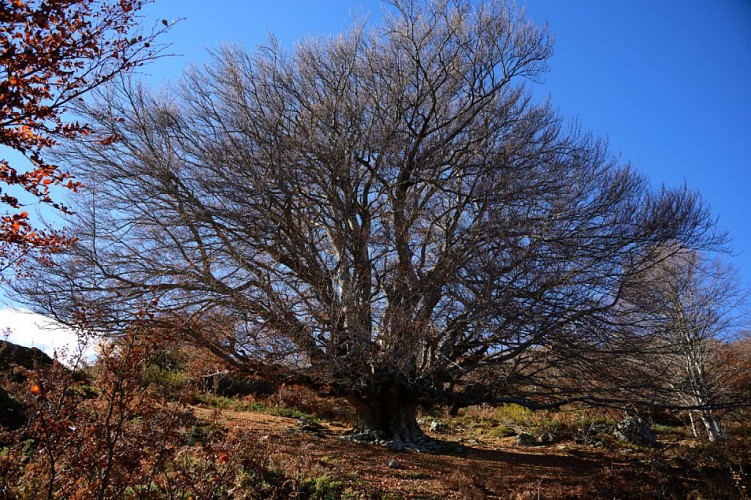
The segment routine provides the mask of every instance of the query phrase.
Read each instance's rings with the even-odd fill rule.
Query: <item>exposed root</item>
[[[383,446],[395,451],[412,451],[420,453],[440,454],[449,452],[454,453],[458,451],[459,445],[436,440],[424,434],[412,436],[408,439],[402,436],[387,437],[384,433],[375,431],[368,431],[362,432],[354,430],[343,436],[342,439],[355,442]]]

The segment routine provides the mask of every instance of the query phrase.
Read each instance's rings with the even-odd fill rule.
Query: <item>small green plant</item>
[[[527,424],[535,419],[535,412],[525,407],[515,404],[505,404],[495,409],[494,414],[496,418],[500,421],[514,423]]]
[[[343,487],[343,481],[335,480],[326,475],[325,475],[303,481],[303,489],[309,496],[313,500],[336,500],[342,497]]]
[[[658,424],[653,424],[651,427],[652,431],[656,433],[661,434],[676,435],[681,436],[686,434],[686,430],[684,427],[680,427]]]
[[[208,393],[198,392],[192,395],[192,403],[214,408],[237,410],[238,406],[241,402],[238,400],[223,396],[214,395]]]
[[[357,500],[362,498],[362,494],[355,490],[350,487],[346,487],[341,493],[340,499],[345,500]]]
[[[194,426],[189,428],[183,433],[183,437],[186,439],[188,444],[193,445],[199,444],[204,445],[210,442],[223,432],[223,428],[215,423],[209,423],[198,421]]]
[[[189,375],[183,371],[175,370],[165,369],[155,364],[147,364],[142,367],[141,374],[141,378],[144,383],[153,385],[167,391],[175,390],[182,387],[190,381]]]
[[[490,433],[491,435],[502,438],[507,437],[511,437],[517,435],[518,433],[514,428],[506,425],[502,425],[493,428]]]
[[[544,436],[546,440],[552,440],[558,433],[561,421],[557,413],[549,411],[534,411],[522,406],[514,404],[505,404],[496,409],[495,416],[497,420],[501,425],[501,429],[506,428],[514,431],[514,434],[508,434],[510,430],[504,431],[508,435],[513,435],[519,432],[528,432],[535,435]]]
[[[181,388],[185,387],[191,381],[191,377],[186,371],[185,355],[176,350],[164,349],[157,349],[146,359],[141,368],[140,377],[143,383],[162,390],[167,395],[173,394]]]

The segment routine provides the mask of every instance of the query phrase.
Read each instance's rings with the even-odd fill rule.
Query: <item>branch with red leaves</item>
[[[117,75],[158,57],[163,47],[154,45],[155,38],[169,28],[169,22],[144,34],[141,28],[139,12],[147,0],[0,0],[0,145],[12,149],[26,157],[30,166],[20,166],[0,157],[0,203],[6,206],[6,214],[0,216],[0,259],[6,260],[11,253],[18,253],[19,248],[33,248],[53,252],[71,243],[72,238],[34,228],[17,195],[25,191],[32,200],[46,204],[64,213],[69,211],[50,190],[56,186],[75,192],[80,185],[67,171],[45,159],[47,151],[55,145],[57,138],[69,138],[88,135],[87,125],[66,120],[64,114],[68,103]]]

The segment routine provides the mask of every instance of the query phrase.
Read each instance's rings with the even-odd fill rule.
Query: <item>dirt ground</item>
[[[412,452],[396,452],[381,446],[351,442],[341,439],[348,427],[335,423],[321,423],[322,430],[318,435],[301,431],[298,420],[260,413],[195,408],[195,414],[202,420],[217,419],[228,428],[253,429],[273,465],[300,477],[329,477],[342,481],[356,491],[363,491],[377,498],[516,498],[743,498],[742,486],[731,481],[718,485],[714,484],[718,474],[727,474],[721,467],[687,467],[676,451],[685,445],[665,442],[656,449],[593,447],[566,441],[538,447],[517,446],[515,437],[477,439],[476,435],[455,432],[432,436],[449,443],[463,444],[463,449],[454,453],[432,454]]]

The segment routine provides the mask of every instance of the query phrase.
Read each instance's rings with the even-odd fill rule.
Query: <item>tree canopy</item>
[[[416,405],[439,401],[462,404],[514,401],[538,407],[572,400],[605,401],[621,397],[629,381],[614,369],[626,352],[638,350],[644,334],[617,328],[624,285],[680,248],[711,248],[719,243],[712,217],[697,195],[684,187],[653,189],[644,177],[609,153],[605,144],[565,122],[548,102],[534,101],[527,86],[541,77],[552,51],[549,33],[503,2],[393,0],[383,23],[375,27],[357,24],[341,36],[301,42],[289,53],[274,41],[249,53],[231,45],[216,52],[210,64],[188,71],[180,86],[157,94],[130,80],[103,89],[78,109],[95,133],[67,144],[61,154],[88,187],[74,224],[78,243],[24,288],[25,296],[69,321],[82,320],[111,334],[133,321],[149,321],[208,347],[239,368],[276,373],[331,390],[348,398],[359,412],[360,428],[408,444],[422,439],[414,418]]]

